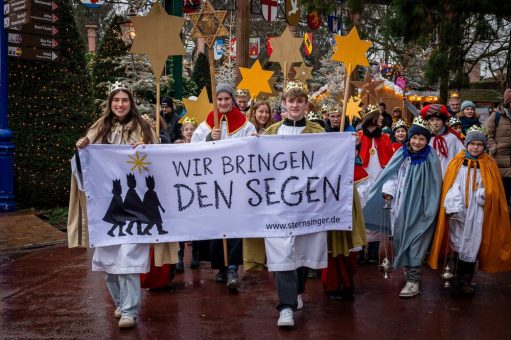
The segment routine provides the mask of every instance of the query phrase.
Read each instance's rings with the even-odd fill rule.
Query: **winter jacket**
[[[489,116],[485,124],[488,131],[488,143],[489,153],[496,161],[500,170],[502,177],[511,177],[511,119],[506,113],[502,104],[495,110],[499,112],[499,121],[496,125],[496,112]]]

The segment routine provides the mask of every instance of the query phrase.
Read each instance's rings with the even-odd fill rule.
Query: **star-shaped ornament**
[[[373,45],[370,41],[362,40],[360,38],[356,26],[354,26],[347,36],[333,35],[336,43],[334,47],[334,53],[330,59],[343,63],[349,75],[357,65],[369,67],[369,65],[366,54],[368,49]]]
[[[362,97],[364,97],[369,91],[369,87],[371,83],[372,79],[371,79],[369,70],[368,70],[365,75],[364,79],[361,81],[351,81],[351,84],[357,88],[361,90],[362,91],[358,94]]]
[[[361,113],[362,108],[360,107],[361,99],[353,96],[351,97],[350,97],[347,103],[346,111],[346,115],[349,119],[350,120],[350,124],[352,124],[353,120],[355,117],[361,119],[360,111]]]
[[[136,16],[130,18],[134,26],[136,36],[130,51],[131,53],[146,54],[149,58],[153,73],[158,80],[160,77],[167,58],[174,55],[185,55],[185,50],[180,35],[184,22],[184,18],[168,15],[160,4],[157,1],[146,16]]]
[[[300,66],[296,67],[297,66],[294,67],[295,75],[294,79],[297,80],[304,82],[311,79],[312,77],[312,73],[313,67],[309,67],[304,64],[306,63],[301,63]]]
[[[229,35],[228,29],[223,25],[228,11],[216,11],[209,1],[206,1],[201,11],[197,13],[190,13],[188,15],[193,24],[193,28],[191,32],[191,38],[204,38],[205,42],[211,49],[217,37]]]
[[[273,76],[274,72],[272,71],[263,70],[259,61],[257,59],[251,68],[247,68],[239,67],[242,78],[241,82],[236,87],[248,90],[250,93],[251,97],[257,97],[261,93],[271,93],[272,91],[271,87],[269,83],[270,78]]]
[[[276,62],[280,64],[282,71],[288,73],[293,63],[301,63],[303,59],[300,49],[303,42],[303,38],[298,38],[293,35],[287,26],[286,28],[280,37],[272,38],[271,43],[273,50],[269,60],[271,62]]]
[[[208,94],[205,86],[201,91],[197,99],[198,100],[184,99],[182,100],[184,104],[186,110],[186,114],[181,118],[180,122],[182,122],[185,117],[191,117],[196,118],[199,123],[205,121],[207,116],[213,109],[213,104],[209,102]]]

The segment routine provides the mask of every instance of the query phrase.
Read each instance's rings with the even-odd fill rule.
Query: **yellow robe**
[[[511,271],[511,231],[508,207],[501,176],[496,163],[490,156],[484,154],[478,158],[479,166],[485,190],[484,216],[483,220],[482,239],[478,255],[479,263],[479,270],[491,273],[497,272]],[[441,205],[437,225],[430,252],[427,263],[434,269],[438,269],[438,263],[440,258],[446,254],[446,249],[449,239],[448,235],[449,229],[448,220],[442,203]],[[448,166],[444,180],[441,197],[441,202],[444,202],[446,194],[452,186],[455,180],[459,170],[465,159],[465,149],[454,157]]]

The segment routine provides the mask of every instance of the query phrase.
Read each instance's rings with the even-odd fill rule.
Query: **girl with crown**
[[[362,165],[368,174],[368,182],[370,186],[377,180],[380,174],[390,160],[393,154],[392,142],[388,134],[382,132],[383,116],[378,107],[370,105],[367,109],[361,124],[362,129],[358,133],[358,137],[360,141],[360,150],[359,155],[362,161]],[[367,248],[367,261],[371,263],[377,263],[379,252],[379,245],[380,235],[379,231],[380,225],[380,209],[383,205],[383,201],[380,197],[368,202],[368,205],[364,207],[364,217],[366,225],[366,232],[368,244]],[[364,255],[364,251],[361,251],[359,261],[361,263],[365,262]]]
[[[114,316],[120,319],[118,324],[119,328],[135,327],[135,320],[138,316],[141,300],[141,289],[140,274],[149,272],[149,244],[122,244],[95,248],[92,263],[92,270],[105,272],[105,282],[115,304]],[[135,147],[141,144],[150,144],[159,142],[149,123],[143,119],[136,106],[132,93],[120,83],[116,83],[108,96],[107,105],[102,115],[88,130],[85,137],[79,139],[76,144],[76,148],[84,148],[91,144],[112,144],[119,145],[128,144]],[[86,211],[85,206],[86,202],[84,191],[79,191],[77,182],[73,176],[71,187],[70,204],[68,223],[68,235],[70,247],[82,246],[88,243],[83,230],[78,230],[81,224],[86,231],[87,218],[83,215]],[[173,251],[167,248],[177,248],[177,244],[157,244],[155,248],[156,265],[161,266],[165,263],[176,263],[176,259],[164,258],[163,254],[175,254],[177,249]]]
[[[465,140],[466,149],[458,153],[452,160],[448,166],[443,184],[440,211],[437,226],[428,261],[429,265],[434,269],[438,269],[438,259],[452,250],[454,257],[454,280],[451,286],[454,292],[472,295],[474,291],[472,280],[477,260],[481,271],[493,273],[511,270],[511,233],[508,206],[502,181],[497,164],[486,152],[488,144],[485,129],[474,126],[468,130]]]
[[[393,151],[396,152],[402,146],[406,139],[408,131],[408,127],[405,122],[401,119],[400,119],[396,121],[395,121],[392,126],[392,132],[391,137],[393,142],[392,145]]]
[[[421,118],[416,117],[411,127],[404,145],[394,155],[372,188],[369,197],[378,196],[383,196],[386,201],[391,201],[391,229],[394,254],[393,268],[404,267],[406,283],[399,295],[403,298],[417,296],[420,292],[420,281],[421,277],[420,268],[425,257],[434,232],[435,220],[437,214],[442,180],[440,165],[437,155],[428,144],[431,137],[430,131]]]
[[[450,117],[446,124],[447,127],[452,129],[453,130],[458,133],[462,140],[464,140],[465,136],[464,132],[463,134],[462,124],[460,120],[455,116],[451,116],[453,117]]]

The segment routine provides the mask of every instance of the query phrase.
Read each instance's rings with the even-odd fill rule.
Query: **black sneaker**
[[[215,277],[215,281],[219,283],[223,283],[227,282],[227,272],[222,270],[218,272]]]
[[[176,268],[176,272],[180,273],[184,272],[184,264],[182,260],[178,260],[180,261],[176,264],[175,270]]]
[[[229,270],[227,274],[227,288],[232,290],[236,290],[240,288],[240,284],[237,271],[233,270]]]
[[[196,269],[200,267],[200,262],[199,257],[197,254],[196,256],[192,255],[192,258],[190,266],[191,269]]]

